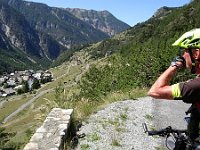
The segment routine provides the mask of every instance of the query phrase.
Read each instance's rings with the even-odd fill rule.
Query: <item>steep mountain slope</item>
[[[130,27],[129,25],[121,21],[116,18],[110,13],[107,11],[102,11],[88,10],[76,8],[67,8],[65,9],[74,15],[78,18],[90,24],[95,28],[100,30],[106,33],[110,36],[112,36]]]
[[[13,65],[17,69],[24,69],[28,67],[35,68],[40,68],[39,65],[40,63],[45,60],[46,64],[42,63],[44,67],[48,64],[48,60],[43,59],[42,61],[40,61],[40,60],[44,54],[40,46],[39,45],[40,40],[38,35],[33,28],[31,28],[29,24],[24,17],[24,16],[19,13],[7,5],[2,3],[0,3],[0,51],[1,55],[0,66],[0,74],[4,71],[8,71],[9,72],[13,70]]]
[[[59,54],[59,44],[55,42],[47,35],[43,36],[42,33],[38,33],[34,28],[32,28],[23,15],[11,7],[3,3],[1,4],[1,21],[0,19],[2,35],[3,36],[7,38],[4,38],[4,47],[5,49],[5,45],[10,45],[5,43],[8,42],[14,47],[24,51],[25,53],[33,55],[39,57],[44,57],[44,55],[45,55],[51,58],[55,58],[59,55],[58,54],[51,54],[51,47],[52,45],[55,52],[57,49]],[[49,41],[49,43],[53,43],[49,47],[45,47],[45,42],[42,41]],[[47,49],[47,52],[45,53],[44,49]],[[57,46],[58,48],[55,47]]]
[[[50,7],[44,4],[23,1],[21,0],[0,0],[0,12],[1,10],[0,19],[0,49],[8,52],[13,50],[19,54],[19,58],[22,53],[24,58],[28,54],[29,65],[31,63],[33,67],[35,63],[39,68],[48,66],[52,61],[60,55],[60,53],[70,48],[75,46],[89,43],[96,42],[109,37],[107,34],[95,28],[91,25],[86,22],[79,19],[64,9],[62,8],[58,8]],[[15,63],[9,64],[3,60],[1,60],[3,64],[10,66],[10,68],[16,69]],[[19,60],[24,63],[24,68],[28,63],[24,61],[25,59]],[[11,57],[15,59],[11,54],[7,55],[3,58]],[[2,70],[6,71],[5,66],[4,69]],[[31,66],[27,66],[28,69]]]
[[[89,25],[75,17],[63,9],[50,7],[44,4],[28,2],[17,0],[8,0],[8,4],[24,15],[25,17],[32,27],[41,32],[47,33],[51,36],[61,44],[66,47],[70,47],[76,44],[91,42],[97,41],[107,37],[109,37],[104,33],[96,30]]]
[[[31,28],[29,24],[21,14],[17,12],[13,9],[7,5],[3,4],[0,4],[1,18],[0,18],[2,38],[4,38],[0,41],[2,41],[4,46],[2,48],[6,48],[5,45],[9,45],[6,42],[9,42],[10,44],[10,45],[14,45],[18,48],[23,50],[28,53],[34,53],[35,55],[39,55],[39,38],[35,31]],[[32,51],[29,50],[33,49],[32,50]]]

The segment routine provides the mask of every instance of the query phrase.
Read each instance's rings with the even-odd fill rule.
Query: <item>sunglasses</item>
[[[189,49],[186,49],[180,48],[178,54],[179,56],[183,56],[184,53],[189,51],[187,50]]]
[[[186,49],[180,48],[179,51],[178,55],[181,56],[183,56],[184,53],[187,52],[191,53],[192,52],[195,50],[200,50],[199,48],[195,48],[191,49],[191,51],[188,50],[190,49]]]

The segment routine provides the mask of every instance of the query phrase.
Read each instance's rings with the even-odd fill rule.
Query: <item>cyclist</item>
[[[188,133],[191,140],[196,142],[200,142],[200,28],[198,28],[187,32],[180,37],[177,41],[175,41],[172,45],[180,48],[181,55],[176,57],[172,62],[168,69],[165,70],[155,82],[150,89],[148,93],[148,95],[154,98],[158,99],[179,100],[183,100],[183,102],[192,104],[191,109],[191,117],[190,122],[188,125]],[[171,85],[170,86],[169,82],[175,74],[180,68],[187,68],[191,69],[191,73],[196,74],[197,74],[197,77],[188,81],[178,83]]]

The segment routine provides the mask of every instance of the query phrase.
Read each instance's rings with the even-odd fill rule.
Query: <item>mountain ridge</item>
[[[106,10],[102,11],[89,10],[77,8],[67,8],[65,9],[74,15],[78,18],[90,24],[95,28],[107,33],[110,37],[111,37],[116,34],[121,32],[129,27],[129,25],[125,23],[123,23],[116,18],[110,13]],[[99,21],[100,19],[101,21],[101,22]]]
[[[110,36],[106,33],[94,28],[93,26],[82,20],[81,20],[70,13],[63,8],[51,7],[45,4],[39,3],[30,2],[19,0],[0,0],[0,11],[2,12],[0,17],[0,49],[6,51],[13,51],[17,52],[19,56],[16,58],[13,54],[9,55],[4,55],[6,59],[12,57],[18,62],[23,62],[23,67],[33,69],[32,65],[39,69],[48,67],[62,52],[66,51],[70,51],[71,48],[78,45],[82,45],[95,42],[100,41],[109,37]],[[0,72],[7,71],[5,66],[9,66],[12,71],[16,69],[15,63],[8,63],[4,58],[2,61],[3,66]],[[29,59],[27,59],[24,57],[30,58],[36,62],[35,66],[32,62],[27,63]],[[29,65],[26,66],[26,64],[31,64]],[[23,56],[20,56],[22,54],[23,52]],[[19,66],[17,68],[20,68],[20,64]]]

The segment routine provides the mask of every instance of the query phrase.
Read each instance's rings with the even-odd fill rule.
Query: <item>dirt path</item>
[[[150,97],[144,97],[137,100],[128,100],[117,102],[110,104],[103,109],[94,114],[92,114],[88,120],[84,123],[79,132],[79,134],[85,133],[87,135],[82,139],[80,139],[79,144],[76,150],[81,150],[81,147],[88,147],[88,149],[111,150],[153,150],[165,147],[164,142],[165,138],[158,138],[149,136],[143,132],[142,123],[146,122],[149,128],[149,129],[153,128],[157,129],[164,128],[168,126],[172,126],[173,128],[184,129],[186,128],[186,123],[184,120],[185,112],[190,105],[186,104],[180,101],[155,100]]]
[[[2,122],[3,124],[7,122],[9,120],[14,116],[24,109],[36,100],[41,96],[49,92],[53,91],[53,89],[50,89],[43,91],[38,94],[32,98],[27,102],[22,105],[16,110],[5,118],[4,119]]]
[[[152,98],[153,106],[153,115],[155,119],[155,123],[156,127],[161,128],[166,126],[169,125],[175,128],[179,128],[183,129],[186,128],[186,123],[184,119],[186,115],[185,113],[188,109],[190,106],[190,104],[186,104],[181,101],[175,101],[157,100],[153,100]]]

